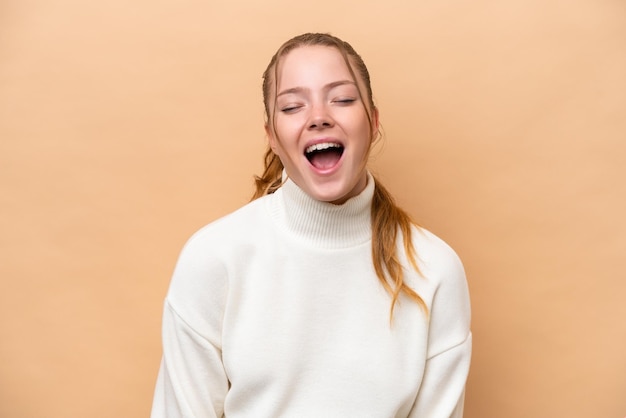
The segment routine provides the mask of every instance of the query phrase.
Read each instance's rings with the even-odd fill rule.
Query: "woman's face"
[[[376,109],[371,109],[372,127],[369,122],[363,101],[342,55],[336,48],[323,46],[304,46],[291,51],[278,62],[277,97],[270,97],[270,111],[274,116],[274,127],[271,118],[266,128],[272,149],[280,158],[289,177],[306,193],[317,200],[340,204],[361,192],[367,186],[366,164],[372,139],[378,128],[378,115]],[[363,81],[358,79],[360,91],[366,91]]]

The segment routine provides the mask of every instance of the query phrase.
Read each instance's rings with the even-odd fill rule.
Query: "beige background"
[[[448,241],[465,261],[473,302],[474,357],[468,385],[466,418],[623,417],[626,413],[626,285],[624,269],[626,237],[626,4],[623,0],[391,1],[378,2],[321,0],[298,5],[285,1],[155,1],[1,0],[0,15],[0,416],[10,418],[147,417],[160,356],[160,321],[162,302],[178,252],[189,235],[202,225],[244,204],[252,192],[252,174],[259,171],[264,141],[259,78],[273,51],[287,38],[304,31],[329,31],[350,41],[367,61],[387,137],[372,166],[415,218]]]

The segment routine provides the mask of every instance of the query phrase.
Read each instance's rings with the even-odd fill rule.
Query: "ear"
[[[372,110],[371,116],[372,120],[372,139],[376,139],[376,133],[379,132],[379,112],[378,108],[374,106]]]
[[[269,145],[273,152],[276,153],[276,149],[277,143],[276,138],[271,127],[270,127],[269,123],[266,123],[264,127],[268,140]]]

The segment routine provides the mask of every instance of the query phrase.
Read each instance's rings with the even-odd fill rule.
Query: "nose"
[[[335,124],[325,105],[323,104],[319,104],[314,106],[313,105],[308,123],[308,129],[320,129],[332,127]]]

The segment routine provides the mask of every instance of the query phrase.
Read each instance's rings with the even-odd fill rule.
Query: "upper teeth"
[[[340,144],[334,143],[327,142],[323,143],[320,143],[312,145],[306,148],[305,152],[308,153],[315,151],[319,151],[324,150],[330,148],[340,148],[341,146]]]

